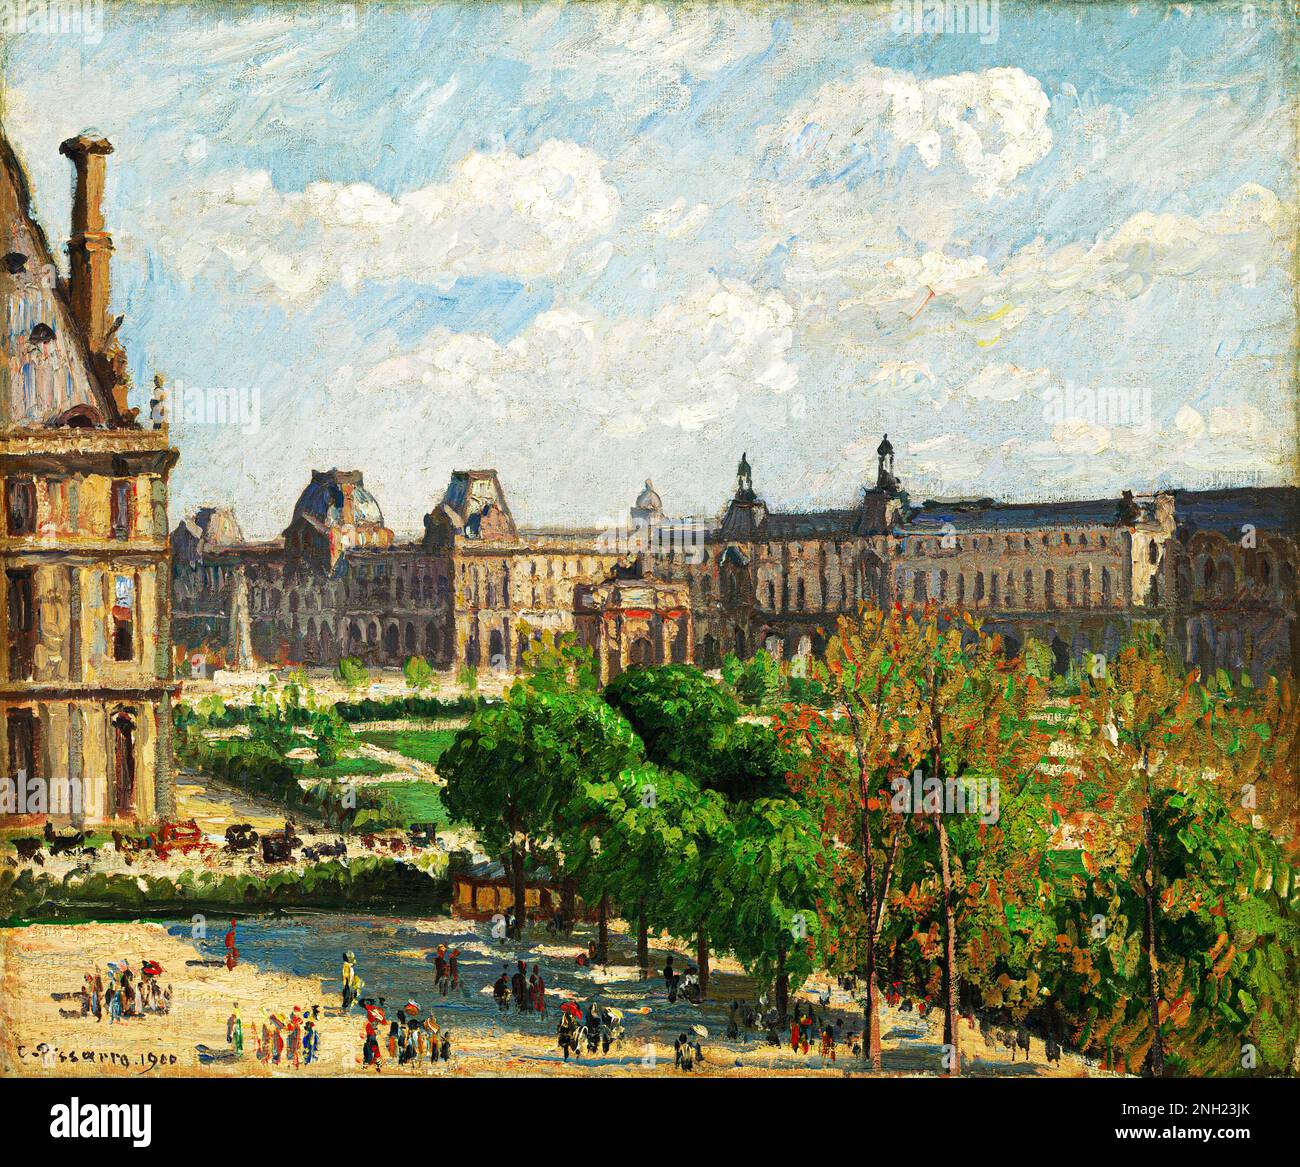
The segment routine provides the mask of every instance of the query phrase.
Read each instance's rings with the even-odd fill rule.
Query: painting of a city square
[[[5,0],[0,115],[0,1076],[31,1079],[224,1080],[607,1078],[885,1080],[1002,1079],[1255,1079],[1300,1075],[1297,336],[1297,24],[1292,3],[582,3],[142,3]]]

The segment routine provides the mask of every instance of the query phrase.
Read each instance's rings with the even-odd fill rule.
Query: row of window
[[[8,676],[11,681],[35,680],[36,649],[41,629],[41,606],[35,592],[34,572],[30,569],[8,569],[6,573],[8,620]],[[135,659],[136,580],[133,575],[115,574],[110,577],[113,590],[106,632],[113,660],[128,663]]]
[[[107,810],[110,815],[123,815],[135,810],[137,798],[136,748],[137,734],[136,711],[129,707],[120,707],[114,711],[111,721],[113,740],[113,768],[112,783],[108,792],[110,800]],[[9,772],[12,776],[25,775],[28,780],[51,778],[43,774],[41,742],[41,723],[33,710],[25,708],[9,709],[6,718]],[[60,807],[59,793],[50,788],[42,804],[54,811]],[[84,811],[90,808],[78,807],[74,804],[67,809]],[[78,795],[73,793],[68,796],[74,800]]]
[[[969,594],[966,573],[956,573],[955,589],[951,589],[948,570],[907,572],[900,569],[896,573],[896,588],[900,597],[909,595],[913,602],[924,603],[931,599],[962,604],[1033,608],[1036,602],[1036,572],[1026,569],[1020,579],[1020,594],[1017,600],[1017,573],[976,572],[970,582]],[[1094,601],[1092,569],[1085,567],[1077,575],[1073,567],[1064,571],[1065,603],[1067,607],[1092,607]],[[1039,574],[1043,607],[1052,608],[1058,606],[1057,575],[1055,569],[1045,569]],[[1099,606],[1110,607],[1115,601],[1112,577],[1109,568],[1103,567],[1100,574]]]
[[[6,529],[8,536],[36,535],[39,520],[35,479],[27,476],[6,477],[4,489]],[[132,478],[112,479],[110,490],[110,538],[117,540],[127,540],[135,527],[135,507],[136,484]],[[46,483],[56,524],[74,530],[79,529],[79,503],[80,485],[78,479],[51,479]]]
[[[911,536],[907,541],[912,556],[917,557],[942,551],[974,550],[979,551],[1004,551],[1030,550],[1054,545],[1052,535],[1048,532],[1037,535],[1015,533],[1002,536],[983,535],[964,538],[951,533],[931,537]],[[1063,532],[1056,541],[1055,545],[1088,547],[1093,545],[1087,532]],[[1096,546],[1103,548],[1108,546],[1107,534],[1099,533],[1094,536]],[[896,543],[895,550],[901,554],[903,544]]]

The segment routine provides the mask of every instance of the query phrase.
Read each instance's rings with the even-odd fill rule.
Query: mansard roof
[[[904,531],[917,532],[941,529],[948,524],[957,530],[984,531],[1009,531],[1052,528],[1115,525],[1119,519],[1120,500],[1116,498],[1033,503],[1003,503],[986,498],[970,500],[927,500],[912,510],[902,525]]]
[[[495,468],[471,470],[454,470],[442,500],[435,512],[440,511],[445,515],[454,531],[471,538],[477,538],[514,540],[518,533]]]
[[[311,483],[304,489],[294,508],[293,519],[303,518],[322,529],[344,524],[350,498],[350,525],[374,524],[383,527],[383,516],[377,500],[365,489],[362,472],[358,470],[344,471],[336,468],[328,471],[313,470]]]
[[[832,509],[818,512],[768,512],[762,534],[766,537],[775,540],[833,537],[848,537],[858,514],[857,509]]]
[[[1202,530],[1214,531],[1234,539],[1241,535],[1243,527],[1249,524],[1260,531],[1274,532],[1293,536],[1300,532],[1300,487],[1293,486],[1230,488],[1206,491],[1174,490],[1175,517],[1181,536],[1188,538]]]
[[[34,214],[27,177],[4,131],[0,126],[0,227],[5,235],[0,247],[6,256],[0,268],[0,302],[4,312],[0,324],[0,429],[29,429],[68,424],[98,428],[122,424],[111,394],[95,374],[82,332],[74,316],[46,236]]]

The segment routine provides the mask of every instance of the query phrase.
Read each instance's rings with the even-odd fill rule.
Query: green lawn
[[[355,735],[361,740],[380,748],[397,752],[408,758],[433,765],[454,739],[458,731],[451,729],[412,729],[408,730],[361,730]]]
[[[313,760],[299,763],[299,773],[302,778],[314,781],[326,780],[357,776],[374,776],[392,772],[392,766],[365,756],[345,756],[337,759],[334,763],[324,766]]]
[[[401,820],[408,825],[415,823],[434,823],[441,827],[448,825],[449,816],[441,801],[439,787],[430,781],[400,781],[387,783],[378,783],[367,787],[367,791],[384,797],[392,801]]]

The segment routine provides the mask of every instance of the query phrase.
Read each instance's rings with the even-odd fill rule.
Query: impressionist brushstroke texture
[[[312,466],[361,466],[398,532],[413,533],[454,466],[495,465],[530,522],[595,523],[618,517],[632,483],[651,475],[682,512],[713,513],[741,449],[762,449],[765,492],[797,506],[851,503],[880,431],[905,432],[899,471],[937,494],[1079,498],[1126,488],[1289,481],[1296,415],[1286,387],[1295,320],[1287,273],[1294,260],[1295,197],[1284,15],[1258,4],[1247,23],[1240,5],[1058,7],[1002,4],[997,40],[896,30],[890,8],[642,7],[251,9],[108,8],[99,42],[16,36],[6,48],[5,126],[31,173],[43,219],[67,221],[67,186],[56,144],[92,125],[116,143],[105,208],[115,235],[115,305],[138,386],[155,367],[189,389],[258,388],[259,429],[177,425],[176,513],[209,503],[235,504],[250,537],[272,536]],[[1080,390],[1121,389],[1150,402],[1138,425],[1080,402]]]

